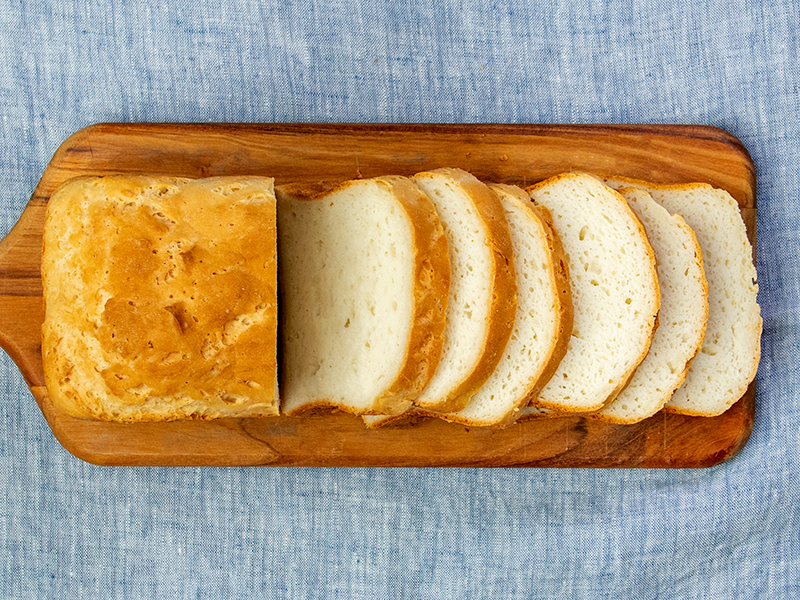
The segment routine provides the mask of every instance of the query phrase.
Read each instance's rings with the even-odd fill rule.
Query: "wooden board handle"
[[[41,280],[40,276],[42,232],[46,208],[46,199],[34,196],[24,210],[19,220],[6,237],[0,240],[0,345],[18,366],[29,387],[44,386],[40,336],[31,336],[31,331],[40,331],[44,318],[44,311]]]

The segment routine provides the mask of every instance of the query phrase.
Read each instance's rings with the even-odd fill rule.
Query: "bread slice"
[[[47,390],[55,405],[73,416],[115,421],[155,421],[274,415],[278,413],[276,342],[277,312],[275,202],[271,177],[228,177],[193,180],[171,177],[111,176],[75,178],[58,187],[48,202],[42,260],[45,313],[42,335],[43,362]]]
[[[522,406],[527,405],[531,395],[535,396],[554,373],[566,350],[572,328],[572,305],[566,261],[560,241],[552,228],[550,217],[546,208],[534,206],[525,191],[517,187],[506,185],[490,185],[502,203],[509,226],[513,246],[518,292],[518,303],[515,323],[511,336],[500,361],[490,377],[461,411],[437,414],[430,411],[426,414],[470,426],[505,426],[515,421]]]
[[[620,188],[620,192],[643,224],[655,253],[661,296],[661,306],[658,319],[659,325],[647,356],[637,369],[628,385],[614,400],[592,416],[610,422],[630,424],[643,420],[660,410],[686,378],[690,363],[700,349],[705,334],[708,311],[708,286],[704,273],[701,249],[694,233],[681,216],[671,214],[654,201],[648,192],[633,188]]]
[[[447,241],[432,203],[409,178],[380,177],[373,179],[350,181],[335,187],[296,185],[278,187],[279,267],[281,307],[282,411],[292,416],[320,408],[334,408],[357,414],[394,414],[403,412],[431,379],[441,354],[450,276]]]
[[[727,192],[702,183],[663,185],[621,178],[608,179],[610,186],[643,189],[668,211],[682,216],[694,232],[702,250],[705,274],[708,282],[709,313],[702,349],[692,361],[686,380],[664,407],[667,411],[696,416],[715,416],[724,412],[744,394],[756,373],[760,357],[760,342],[762,323],[757,297],[758,288],[752,250],[737,202]]]
[[[500,360],[513,328],[516,310],[516,283],[511,240],[503,206],[495,193],[468,172],[447,168],[417,174],[413,180],[435,205],[448,240],[451,274],[442,359],[430,383],[415,400],[415,405],[421,408],[439,411],[457,411],[463,409],[470,398],[487,380]]]
[[[541,390],[550,380],[557,370],[567,351],[574,324],[574,311],[569,273],[568,260],[561,241],[555,228],[551,214],[545,206],[534,206],[531,201],[529,205],[539,218],[542,223],[548,246],[552,254],[552,264],[558,298],[559,315],[553,315],[554,327],[557,331],[557,337],[554,349],[543,371],[536,384],[528,393],[527,404],[537,398]],[[530,197],[526,192],[526,197],[530,202]]]
[[[574,312],[573,330],[567,351],[555,374],[534,401],[536,406],[567,412],[592,412],[600,409],[620,392],[647,353],[654,333],[659,305],[659,291],[653,251],[641,224],[622,197],[589,174],[565,174],[544,181],[527,189],[534,202],[549,209],[567,255]]]

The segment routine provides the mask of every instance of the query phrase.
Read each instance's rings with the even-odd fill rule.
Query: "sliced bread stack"
[[[503,426],[515,422],[521,408],[527,404],[550,379],[564,356],[572,329],[572,301],[570,293],[568,268],[561,243],[554,231],[549,213],[544,207],[535,207],[521,188],[505,185],[491,185],[492,189],[502,202],[510,229],[516,267],[518,294],[517,316],[510,339],[494,372],[462,410],[436,415],[428,412],[428,416],[439,416],[446,420],[472,426]]]
[[[435,417],[469,426],[506,426],[522,419],[564,415],[584,415],[616,423],[636,423],[663,409],[693,415],[716,416],[741,397],[756,372],[761,328],[751,251],[736,203],[728,194],[705,185],[663,186],[625,179],[602,180],[589,174],[561,174],[524,190],[508,185],[486,185],[459,169],[437,169],[409,178],[387,177],[326,187],[277,187],[283,336],[283,413],[300,414],[318,407],[333,407],[361,415],[371,428]]]
[[[503,207],[496,194],[471,174],[457,169],[439,169],[418,174],[413,178],[417,185],[431,200],[436,209],[447,239],[451,276],[441,362],[428,385],[414,401],[416,407],[437,411],[460,411],[492,373],[500,360],[513,328],[516,312],[516,280],[511,239]]]
[[[628,385],[612,402],[596,413],[596,418],[617,423],[635,423],[654,414],[663,407],[686,378],[690,362],[696,356],[704,337],[708,312],[708,285],[704,274],[702,254],[694,232],[679,215],[672,215],[655,201],[646,191],[634,188],[621,188],[620,192],[643,224],[655,253],[661,294],[661,306],[659,314],[659,325],[647,356],[637,369]]]
[[[418,174],[412,179],[434,204],[446,235],[450,256],[451,282],[448,300],[442,359],[430,383],[414,401],[414,409],[397,419],[390,415],[364,418],[368,427],[375,428],[421,416],[424,412],[447,413],[461,411],[496,369],[514,327],[517,309],[517,287],[511,236],[503,205],[495,192],[469,173],[456,169],[439,169]]]
[[[513,331],[500,361],[490,377],[470,399],[466,406],[458,411],[440,412],[418,409],[410,411],[409,418],[436,417],[470,426],[504,426],[514,422],[520,411],[551,377],[564,355],[572,328],[572,305],[566,261],[560,241],[553,229],[549,212],[544,207],[535,207],[522,189],[507,185],[490,185],[503,205],[512,240],[518,291],[518,306]],[[401,421],[390,417],[365,417],[366,424],[373,428]]]

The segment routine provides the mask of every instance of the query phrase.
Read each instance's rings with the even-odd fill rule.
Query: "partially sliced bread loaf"
[[[356,414],[395,414],[404,411],[428,383],[437,366],[441,352],[450,276],[447,242],[433,205],[411,180],[400,177],[383,177],[347,182],[335,187],[294,185],[275,188],[278,200],[279,268],[281,307],[282,409],[285,414],[298,414],[318,408],[332,407]]]
[[[702,254],[694,233],[680,216],[671,214],[652,199],[648,191],[632,188],[621,188],[620,192],[643,224],[655,253],[661,296],[661,306],[658,318],[659,325],[647,356],[637,369],[628,385],[612,402],[593,415],[597,418],[617,423],[633,423],[643,420],[660,410],[686,378],[690,362],[700,349],[704,337],[708,312],[708,287],[703,268]]]
[[[494,192],[472,175],[461,170],[447,168],[417,174],[413,179],[435,205],[447,238],[449,249],[451,280],[441,361],[430,383],[414,401],[418,407],[440,411],[460,411],[488,378],[500,360],[513,328],[516,309],[516,284],[511,239],[502,204]]]
[[[565,257],[560,242],[551,225],[549,213],[544,207],[535,207],[526,193],[521,188],[505,185],[490,185],[503,204],[511,235],[518,292],[517,312],[513,331],[500,361],[491,376],[460,411],[428,415],[471,426],[494,426],[511,424],[517,418],[520,408],[547,383],[565,353],[572,329],[572,305]]]
[[[659,292],[654,255],[642,225],[620,195],[590,175],[565,174],[544,181],[527,189],[536,204],[548,207],[568,259],[574,314],[573,330],[567,351],[556,372],[534,401],[536,406],[566,412],[590,412],[598,410],[615,397],[628,382],[634,370],[647,354],[655,328],[659,304]]]
[[[58,188],[48,202],[42,261],[45,315],[42,333],[43,366],[48,393],[57,407],[76,417],[128,422],[278,415],[277,364],[277,301],[275,205],[272,177],[219,177],[195,180],[164,176],[117,176],[73,178]]]
[[[613,187],[631,187],[645,190],[668,211],[682,216],[694,232],[702,250],[705,274],[708,281],[709,312],[705,336],[701,350],[692,362],[685,382],[665,406],[665,410],[689,415],[714,416],[721,414],[742,396],[755,376],[760,356],[760,340],[762,324],[757,298],[758,289],[752,250],[737,202],[726,192],[706,184],[662,185],[614,177],[606,182]]]

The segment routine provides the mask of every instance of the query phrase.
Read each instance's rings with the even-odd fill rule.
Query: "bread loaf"
[[[294,416],[331,408],[364,415],[369,427],[436,417],[470,426],[506,426],[515,420],[577,414],[619,423],[636,423],[660,409],[697,416],[718,416],[742,396],[757,372],[762,327],[752,252],[737,203],[728,193],[704,184],[667,185],[570,173],[549,179],[525,190],[505,185],[487,186],[459,169],[436,169],[408,178],[391,176],[334,184],[279,186],[277,202],[269,177],[186,178],[139,176],[82,177],[66,182],[49,198],[42,261],[45,310],[42,350],[46,386],[56,407],[76,417],[129,422],[275,415],[279,413],[277,336],[281,335],[283,413]]]
[[[284,414],[295,415],[323,408],[334,408],[357,414],[398,414],[408,408],[432,377],[441,355],[450,277],[447,241],[432,203],[411,180],[401,177],[381,177],[374,179],[351,181],[333,187],[322,185],[294,185],[277,187],[278,205],[282,359],[282,398]]]
[[[229,177],[194,180],[173,177],[113,176],[73,178],[55,191],[48,203],[43,245],[42,274],[46,315],[41,336],[46,387],[55,405],[73,416],[119,421],[159,421],[190,418],[205,419],[230,416],[266,416],[278,413],[276,342],[276,237],[273,180],[266,177]]]

